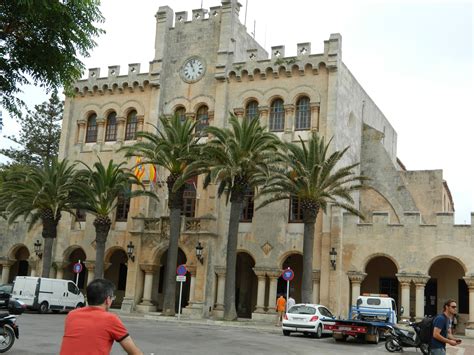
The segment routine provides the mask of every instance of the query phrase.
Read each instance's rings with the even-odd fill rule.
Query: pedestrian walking
[[[65,322],[64,334],[60,352],[61,355],[95,355],[110,354],[111,349],[114,341],[118,342],[128,355],[143,355],[139,348],[135,345],[127,330],[118,316],[108,311],[114,299],[115,286],[111,281],[103,279],[96,279],[88,285],[86,290],[88,306],[71,311],[66,317]]]
[[[287,310],[288,310],[293,306],[296,304],[295,299],[290,295],[287,302]]]
[[[443,308],[443,312],[435,317],[433,321],[433,336],[431,342],[431,355],[446,355],[446,344],[451,344],[449,345],[455,346],[461,343],[461,339],[455,338],[452,333],[451,324],[452,319],[456,315],[457,311],[457,305],[455,300],[450,299],[444,303]]]
[[[276,326],[280,326],[283,318],[284,312],[285,314],[286,301],[283,295],[280,295],[277,300],[276,305],[276,311],[278,315],[277,322]]]

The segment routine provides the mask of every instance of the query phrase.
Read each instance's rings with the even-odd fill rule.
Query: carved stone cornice
[[[412,280],[416,286],[417,287],[424,287],[430,278],[431,277],[427,275],[423,275],[419,274],[421,275],[414,275],[412,278]]]
[[[157,271],[159,267],[159,265],[157,264],[150,264],[144,263],[146,264],[140,264],[140,266],[141,270],[145,272],[147,274],[153,273]]]
[[[254,267],[253,270],[258,279],[263,278],[265,278],[267,274],[267,270],[266,268],[258,267]]]
[[[353,283],[360,283],[364,280],[367,275],[367,273],[356,271],[348,271],[347,274],[352,284]]]
[[[6,259],[8,258],[4,258],[0,259],[0,265],[2,265],[2,267],[10,267],[14,264],[16,260]]]
[[[474,275],[470,274],[471,275],[464,276],[463,278],[467,285],[470,291],[474,291]]]
[[[281,276],[283,271],[278,269],[270,268],[268,269],[267,270],[267,275],[268,277],[273,279],[278,278]]]
[[[406,286],[411,284],[412,280],[412,275],[404,273],[398,273],[394,276],[396,276],[399,282],[402,286]]]
[[[226,272],[226,267],[222,266],[215,266],[214,269],[215,273],[220,277],[224,277]]]

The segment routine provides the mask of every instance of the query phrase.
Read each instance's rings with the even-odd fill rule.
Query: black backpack
[[[430,344],[433,334],[433,325],[434,317],[430,316],[428,316],[424,318],[419,322],[417,324],[420,330],[419,335],[419,336],[421,343],[423,343]]]

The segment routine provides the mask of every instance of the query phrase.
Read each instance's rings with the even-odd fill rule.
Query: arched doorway
[[[84,260],[86,260],[86,254],[82,248],[75,248],[69,255],[66,260],[68,263],[64,270],[64,279],[69,280],[76,282],[77,275],[73,271],[73,265],[80,261],[82,265],[82,270],[79,275],[77,286],[84,294],[85,292],[87,276],[87,269],[84,264]]]
[[[302,283],[303,261],[303,256],[300,254],[290,254],[285,260],[282,265],[283,270],[288,268],[288,267],[292,269],[294,273],[294,277],[292,281],[290,281],[290,295],[295,299],[296,303],[301,303],[301,287]],[[280,276],[278,280],[277,293],[278,294],[283,294],[286,298],[287,288],[287,282]],[[277,295],[275,295],[275,300],[276,298]]]
[[[239,252],[237,255],[236,280],[236,309],[238,316],[242,318],[251,318],[253,312],[255,308],[257,299],[257,278],[253,270],[255,262],[251,255],[245,252]]]
[[[158,310],[162,310],[163,305],[164,289],[164,280],[166,272],[167,256],[167,250],[162,255],[158,264],[160,266],[158,271],[155,275],[155,280],[154,284],[159,286],[154,288],[154,293],[152,294],[152,298],[157,305]],[[190,285],[191,279],[191,274],[188,272],[186,275],[186,282],[183,282],[181,305],[181,309],[185,308],[189,302]],[[177,266],[182,264],[186,264],[187,260],[185,253],[179,247],[178,251]],[[179,293],[180,283],[176,281],[176,290],[175,294],[176,298],[175,303],[175,311],[178,312],[179,302]],[[175,273],[175,270],[172,271]]]
[[[116,290],[115,294],[116,298],[112,305],[113,308],[120,308],[125,294],[127,278],[128,266],[127,267],[128,258],[126,252],[122,249],[115,249],[110,254],[109,258],[105,258],[110,265],[104,272],[104,278],[110,280],[115,284]]]
[[[433,263],[429,270],[430,279],[425,286],[425,314],[430,315],[434,315],[441,312],[444,302],[450,299],[456,300],[458,305],[458,312],[460,319],[458,323],[460,332],[465,330],[461,327],[467,319],[469,314],[469,293],[467,285],[463,278],[465,275],[464,267],[457,261],[449,258],[442,258]]]
[[[396,275],[398,271],[397,267],[393,261],[387,257],[383,256],[378,256],[373,258],[367,263],[365,271],[367,274],[361,285],[361,293],[387,294],[390,297],[394,299],[398,307],[400,307],[399,300],[399,283]]]
[[[17,276],[28,276],[30,273],[30,269],[28,261],[30,255],[29,251],[27,247],[22,245],[17,248],[14,252],[13,257],[15,261],[10,270],[9,278],[8,283],[12,283]]]

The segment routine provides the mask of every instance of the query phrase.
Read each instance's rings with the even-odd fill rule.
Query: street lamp
[[[36,255],[41,259],[43,254],[42,248],[42,244],[38,239],[34,244],[34,250]]]
[[[333,247],[329,253],[330,257],[330,262],[333,269],[334,270],[336,270],[336,262],[337,252],[334,247]]]
[[[203,263],[203,254],[202,256],[203,247],[199,241],[195,248],[196,250],[196,257],[199,261],[202,265]]]
[[[135,246],[133,244],[131,240],[127,246],[127,255],[129,259],[133,262],[135,261],[134,250]]]

